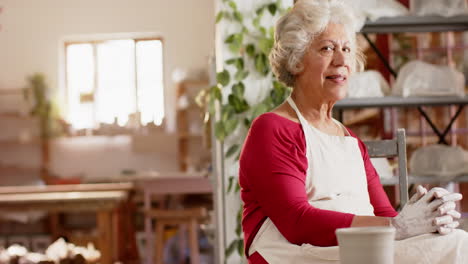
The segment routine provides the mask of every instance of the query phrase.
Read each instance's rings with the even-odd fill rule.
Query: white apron
[[[374,215],[368,193],[366,175],[363,161],[357,139],[349,135],[345,137],[329,135],[320,131],[309,124],[301,114],[292,99],[288,98],[288,102],[295,111],[301,124],[305,136],[308,165],[306,180],[306,192],[311,205],[318,208],[360,215]],[[268,217],[256,235],[249,249],[249,255],[257,252],[270,264],[322,264],[339,263],[339,251],[337,246],[331,247],[321,247],[305,244],[298,246],[287,241]],[[429,234],[395,242],[395,263],[468,263],[468,234],[460,229],[450,235],[444,236]]]

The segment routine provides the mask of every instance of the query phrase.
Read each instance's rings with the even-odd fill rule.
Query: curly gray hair
[[[277,22],[275,34],[275,42],[273,47],[269,56],[270,63],[273,71],[278,80],[288,86],[293,87],[295,82],[295,75],[302,71],[303,67],[301,61],[307,49],[314,38],[322,32],[323,32],[329,23],[338,23],[344,25],[350,34],[350,38],[355,51],[356,65],[355,71],[362,71],[364,67],[365,61],[362,51],[357,47],[355,34],[357,21],[352,12],[352,8],[345,5],[343,0],[300,0],[295,3],[294,7]]]

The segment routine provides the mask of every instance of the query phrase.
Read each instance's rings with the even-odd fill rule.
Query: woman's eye
[[[326,46],[321,49],[324,51],[333,51],[334,50],[332,46]]]
[[[348,47],[344,47],[343,50],[345,52],[350,53],[351,51],[352,50]]]

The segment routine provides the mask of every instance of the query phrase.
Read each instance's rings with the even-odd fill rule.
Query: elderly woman
[[[280,81],[293,88],[291,97],[276,109],[257,118],[252,125],[240,158],[240,175],[241,195],[244,205],[242,225],[245,237],[245,251],[250,263],[340,263],[335,230],[339,228],[367,226],[394,226],[396,230],[395,263],[468,263],[468,237],[464,231],[456,230],[460,213],[456,212],[454,202],[461,199],[461,195],[438,188],[427,191],[421,187],[399,214],[392,207],[380,183],[379,178],[369,159],[365,145],[348,129],[332,117],[332,108],[337,101],[345,97],[348,79],[352,73],[363,68],[363,58],[356,45],[354,21],[349,8],[337,0],[299,0],[291,10],[277,22],[275,42],[270,58],[274,73]]]

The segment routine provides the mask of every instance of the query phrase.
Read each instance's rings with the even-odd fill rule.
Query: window
[[[157,125],[161,124],[164,117],[164,106],[162,46],[162,41],[158,39],[123,39],[94,42],[66,43],[66,80],[68,99],[69,121],[75,129],[96,128],[102,123],[116,123],[122,127],[129,122],[137,122],[144,125],[152,122]]]

